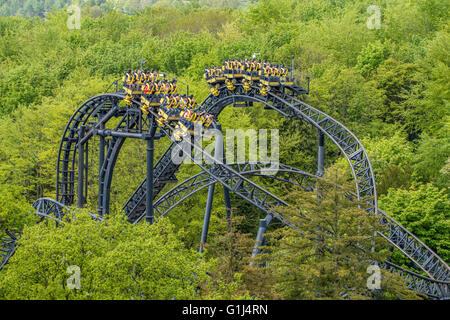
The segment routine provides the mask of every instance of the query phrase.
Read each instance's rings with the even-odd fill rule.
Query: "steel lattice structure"
[[[174,128],[169,125],[162,127],[156,125],[157,114],[151,109],[149,115],[142,115],[140,102],[133,100],[131,105],[124,105],[126,95],[117,89],[117,80],[105,93],[89,99],[78,108],[70,119],[64,131],[59,150],[57,164],[56,201],[47,198],[36,201],[33,206],[41,219],[52,218],[58,223],[73,212],[67,207],[76,204],[81,207],[86,203],[87,189],[89,143],[95,135],[99,137],[99,145],[98,218],[109,213],[110,192],[115,164],[126,138],[135,138],[147,141],[147,171],[151,173],[141,183],[123,206],[124,211],[131,223],[137,223],[145,218],[150,218],[155,221],[169,212],[189,197],[205,188],[209,188],[206,214],[211,211],[212,195],[216,184],[223,185],[227,212],[231,207],[228,193],[232,192],[266,213],[266,218],[260,221],[254,253],[263,241],[266,229],[275,217],[285,224],[291,224],[273,209],[287,204],[283,200],[247,178],[253,176],[273,179],[312,191],[323,170],[323,149],[325,136],[337,146],[349,163],[355,182],[357,200],[369,198],[367,212],[378,214],[388,231],[381,236],[411,260],[417,268],[425,273],[426,277],[386,262],[382,266],[404,276],[409,282],[411,288],[436,299],[449,299],[450,269],[442,259],[421,241],[384,212],[378,209],[376,187],[372,166],[363,145],[351,131],[335,119],[305,103],[286,90],[267,93],[264,97],[260,92],[260,88],[253,86],[245,88],[242,84],[236,84],[232,91],[225,85],[218,88],[219,94],[211,94],[201,103],[202,109],[218,118],[224,107],[239,104],[250,108],[255,103],[263,104],[265,109],[275,110],[282,116],[303,121],[317,128],[319,137],[319,174],[313,175],[282,164],[274,176],[267,176],[260,173],[271,164],[263,162],[226,164],[223,157],[209,154],[200,147],[185,139],[185,143],[202,154],[202,161],[191,154],[184,152],[179,142],[173,136]],[[172,162],[173,153],[190,158],[202,171],[177,185],[163,195],[159,196],[164,187],[169,183],[178,182],[176,175],[182,165]],[[153,157],[153,140],[167,137],[172,142],[160,159],[154,164],[148,160]],[[16,248],[17,238],[10,237],[0,249],[2,268]],[[115,120],[112,129],[105,129],[110,120]],[[150,215],[148,206],[150,202],[151,211],[155,210],[156,214]],[[217,140],[216,150],[224,147]],[[214,123],[213,127],[220,128],[220,124]],[[206,234],[202,234],[202,243],[206,238]],[[113,92],[107,92],[114,87]]]

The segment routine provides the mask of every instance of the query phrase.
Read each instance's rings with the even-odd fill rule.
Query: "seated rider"
[[[193,108],[195,104],[195,97],[192,95],[191,94],[188,98],[188,108]]]
[[[180,107],[181,101],[181,96],[177,94],[175,97],[174,105],[174,109],[175,108],[183,109]]]
[[[133,83],[133,72],[132,74],[131,69],[129,69],[126,74],[127,74],[126,82],[129,86],[130,85]]]
[[[205,64],[204,72],[203,70],[204,75],[204,79],[207,80],[209,80],[210,76],[210,70]]]
[[[144,95],[149,95],[153,94],[155,87],[153,83],[151,82],[147,82],[144,88]]]
[[[186,95],[182,95],[180,101],[180,108],[183,109],[187,107],[188,107],[188,100]]]
[[[159,75],[157,71],[155,70],[153,70],[152,80],[153,82],[157,82],[159,79]]]
[[[140,75],[140,83],[142,84],[146,82],[146,70],[143,71],[145,72],[141,72]]]
[[[154,92],[155,96],[159,98],[160,93],[161,94],[162,87],[162,83],[163,82],[159,81],[155,83],[155,88]]]

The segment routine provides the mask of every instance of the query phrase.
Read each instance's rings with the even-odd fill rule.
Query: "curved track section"
[[[46,218],[48,218],[56,221],[58,223],[65,221],[62,219],[66,219],[69,221],[75,219],[75,210],[72,209],[59,202],[49,198],[43,198],[36,200],[33,204],[33,208],[37,211],[33,212],[41,218],[37,223],[41,222]],[[93,213],[89,213],[92,219],[96,220],[100,220],[102,219]]]
[[[446,281],[450,281],[450,269],[446,263],[435,253],[419,239],[400,224],[384,212],[380,210],[377,211],[381,218],[381,223],[387,227],[388,231],[380,235],[386,239],[419,267],[423,271],[430,277],[436,280]]]
[[[298,118],[309,123],[317,128],[339,147],[350,165],[355,181],[358,200],[368,197],[369,212],[376,212],[382,215],[382,223],[388,226],[389,231],[384,237],[409,258],[422,270],[431,277],[437,280],[450,280],[450,268],[440,257],[397,222],[382,211],[378,210],[375,183],[373,172],[367,153],[361,143],[352,132],[339,122],[324,113],[285,93],[270,93],[266,96],[260,95],[259,88],[254,86],[247,92],[242,85],[237,84],[235,90],[230,90],[225,86],[220,87],[218,97],[210,94],[202,104],[208,113],[219,114],[226,106],[239,102],[259,102],[285,116]]]
[[[17,248],[17,243],[18,237],[12,232],[6,229],[5,234],[5,238],[1,238],[0,241],[0,272],[14,254]]]
[[[408,282],[408,288],[414,291],[422,293],[432,299],[445,300],[450,300],[450,281],[441,281],[422,276],[422,275],[412,272],[394,264],[387,261],[380,265],[392,273],[398,274]]]
[[[78,108],[70,119],[64,131],[59,149],[57,163],[56,199],[65,205],[70,205],[74,204],[75,194],[74,186],[75,182],[75,164],[77,149],[77,145],[80,140],[80,127],[86,125],[91,117],[100,117],[100,113],[105,115],[95,124],[99,128],[103,124],[113,117],[117,110],[119,102],[123,99],[121,96],[112,94],[103,94],[92,98],[86,101],[83,105]],[[88,135],[92,135],[91,131]]]
[[[52,219],[58,222],[62,222],[63,218],[69,215],[72,211],[65,206],[61,203],[52,199],[48,198],[42,198],[35,201],[32,206],[37,211],[33,212],[41,218],[38,222],[42,221],[46,218]]]
[[[409,258],[430,277],[438,281],[449,281],[450,270],[446,263],[423,243],[394,220],[378,209],[375,183],[372,168],[366,152],[358,139],[344,125],[322,112],[283,92],[270,92],[264,97],[256,86],[246,90],[238,83],[232,91],[223,85],[217,96],[211,94],[203,101],[202,106],[205,111],[218,116],[227,105],[243,102],[259,102],[287,117],[300,119],[312,125],[339,147],[350,165],[355,181],[357,199],[370,202],[369,212],[375,212],[381,215],[381,221],[388,226],[389,231],[383,235],[389,242]],[[90,99],[77,110],[68,123],[59,149],[57,172],[57,195],[62,204],[74,204],[75,165],[75,157],[77,145],[82,139],[86,139],[111,118],[120,115],[119,103],[126,97],[121,92],[114,94],[105,94]],[[275,212],[272,208],[287,205],[284,201],[245,178],[238,170],[215,159],[200,148],[200,152],[213,164],[199,162],[190,157],[204,172],[185,185],[183,190],[190,191],[180,198],[181,193],[173,194],[173,199],[184,199],[196,189],[200,190],[210,184],[217,182],[263,211],[267,213],[266,224],[270,224]],[[176,181],[175,174],[179,166],[173,165],[169,155],[179,143],[170,136],[174,129],[169,126],[159,129],[172,139],[172,144],[155,167],[155,199],[166,183]],[[106,159],[101,171],[100,183],[104,184],[101,192],[104,213],[108,213],[109,193],[115,161],[125,138],[111,138]],[[145,209],[145,180],[124,207],[131,222],[138,220]],[[85,126],[91,117],[98,117],[98,121],[88,134],[80,136],[80,127]],[[174,207],[179,202],[168,202],[165,208],[161,199],[157,202],[163,208],[159,215]],[[138,121],[122,123],[124,130],[131,130]],[[141,103],[132,100],[138,114]],[[286,224],[290,223],[277,215],[275,216]],[[159,116],[151,111],[152,116],[156,118]],[[187,141],[194,149],[199,148]]]
[[[334,143],[339,147],[349,163],[356,183],[356,192],[359,201],[362,197],[370,197],[369,203],[371,204],[369,211],[373,212],[377,212],[377,199],[375,181],[372,167],[368,158],[367,153],[361,143],[352,132],[339,122],[319,110],[312,107],[292,96],[286,93],[278,92],[277,94],[269,92],[266,96],[262,96],[258,87],[252,86],[250,90],[246,91],[241,84],[236,84],[235,89],[231,91],[225,85],[219,88],[219,95],[215,96],[211,94],[206,98],[202,105],[208,113],[218,115],[226,106],[240,102],[258,102],[263,103],[266,107],[277,111],[283,115],[292,118],[296,117],[314,126],[324,134]]]
[[[422,270],[428,275],[436,279],[445,281],[449,279],[450,271],[446,263],[423,243],[398,223],[382,212],[382,222],[389,227],[389,232],[384,236],[393,245],[406,255]],[[315,115],[316,119],[323,117],[321,123],[335,123],[334,127],[329,125],[324,131],[329,137],[334,136],[333,141],[339,145],[343,151],[356,150],[352,153],[361,155],[360,161],[352,162],[356,158],[351,155],[346,158],[353,165],[351,170],[358,176],[357,172],[364,172],[368,177],[362,185],[373,183],[371,166],[365,151],[356,138],[343,126],[337,131],[338,123],[325,116],[321,112],[312,110],[307,111],[303,114]],[[244,95],[238,90],[245,91],[241,86],[237,86],[235,90],[231,91],[224,87],[218,97],[210,95],[202,104],[206,110],[217,115],[229,104],[238,101],[253,101],[260,102],[278,111],[284,115],[288,115],[289,110],[298,110],[294,106],[270,94],[265,98],[257,94],[257,88],[253,88],[251,92],[244,92],[248,95]],[[266,212],[268,204],[285,205],[283,201],[265,190],[261,191],[272,200],[265,204],[267,198],[256,199],[253,191],[259,187],[250,184],[251,190],[247,192],[249,186],[245,186],[246,181],[234,172],[227,169],[226,165],[222,164],[215,168],[216,177],[221,176],[223,182],[227,180],[229,191],[239,191],[241,196]],[[169,180],[168,176],[175,180],[174,175],[179,166],[173,164],[170,157],[174,144],[172,144],[157,164],[155,179],[155,197]],[[145,196],[145,181],[135,194],[127,203],[125,208],[132,208],[126,211],[130,221],[134,221],[146,211],[144,202]],[[107,208],[109,201],[109,192],[114,164],[120,149],[121,144],[114,143],[109,146],[114,152],[108,152],[108,158],[113,159],[102,170],[107,173],[107,182],[104,188],[104,208]],[[99,100],[104,101],[112,98],[119,101],[125,97],[120,94],[108,94],[97,97],[107,97]],[[105,110],[105,115],[114,115],[117,111]],[[357,180],[357,189],[361,191],[361,180]],[[173,128],[166,130],[166,133],[169,137]],[[240,184],[245,181],[244,188],[240,190]],[[300,118],[304,120],[304,116],[300,113]],[[72,182],[69,189],[74,189]],[[116,139],[122,143],[124,139]],[[347,138],[342,138],[344,133]],[[139,102],[133,101],[139,106]],[[314,121],[310,118],[308,122]],[[202,166],[203,170],[208,170]],[[268,218],[268,223],[272,219]]]
[[[243,176],[259,176],[276,180],[292,184],[300,187],[311,192],[314,188],[316,177],[308,173],[286,165],[280,165],[278,172],[274,175],[265,175],[261,173],[266,169],[270,169],[271,163],[267,162],[244,162],[227,165]],[[159,217],[164,216],[189,197],[217,182],[204,172],[201,172],[184,181],[173,188],[157,200],[154,205],[155,211],[158,213]],[[141,221],[145,214],[142,214],[134,223]],[[267,209],[266,213],[270,212]]]
[[[164,216],[189,197],[213,184],[218,182],[213,180],[203,172],[193,176],[179,184],[163,195],[155,202],[155,211],[158,213],[159,217]],[[298,186],[308,191],[313,191],[317,177],[292,167],[284,165],[280,165],[280,171],[274,176],[262,175],[260,170],[271,166],[269,163],[238,163],[229,165],[237,170],[241,175],[256,176],[260,176],[269,179],[273,179],[293,185]],[[408,283],[408,287],[412,290],[422,293],[433,299],[450,299],[450,282],[438,280],[418,274],[400,267],[387,261],[380,265],[391,272],[401,275]],[[145,214],[142,214],[134,223],[141,221]]]

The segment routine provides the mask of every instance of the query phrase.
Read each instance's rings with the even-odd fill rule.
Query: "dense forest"
[[[394,275],[385,274],[391,280],[383,293],[368,292],[363,288],[365,269],[358,262],[351,265],[345,257],[356,257],[358,253],[351,251],[311,258],[307,253],[318,249],[305,235],[294,234],[274,224],[269,243],[287,253],[284,261],[277,250],[268,249],[265,258],[271,271],[263,274],[248,264],[257,225],[263,214],[236,196],[232,197],[234,221],[224,222],[223,194],[217,190],[206,257],[199,263],[197,258],[206,197],[203,192],[190,198],[155,226],[125,224],[121,208],[145,174],[145,144],[127,140],[117,162],[111,197],[111,217],[109,223],[99,224],[81,210],[75,223],[58,228],[51,224],[34,224],[35,217],[29,214],[32,202],[41,197],[55,198],[56,162],[59,143],[65,124],[78,106],[91,97],[101,93],[128,68],[138,68],[142,57],[147,67],[170,73],[188,84],[199,102],[209,94],[209,88],[202,78],[204,66],[219,65],[227,58],[247,58],[257,53],[258,58],[289,65],[293,54],[295,70],[311,76],[310,94],[302,97],[304,101],[334,117],[355,133],[366,149],[374,169],[380,208],[421,239],[448,263],[450,259],[450,112],[449,101],[450,65],[449,2],[437,0],[361,0],[263,0],[243,5],[241,1],[109,1],[93,0],[81,1],[81,29],[67,28],[68,12],[64,9],[71,1],[6,0],[0,2],[0,232],[9,229],[22,233],[21,246],[0,275],[0,299],[127,299],[141,297],[148,299],[225,299],[233,298],[290,299],[341,298],[342,292],[355,287],[354,298],[418,298]],[[259,108],[226,108],[218,119],[224,128],[280,128],[280,162],[310,172],[316,171],[317,131],[310,126]],[[348,233],[369,229],[376,223],[353,203],[325,203],[314,221],[305,223],[304,228],[312,232],[338,207],[343,220],[353,227]],[[326,166],[331,173],[323,182],[332,185],[344,176],[347,164],[337,147],[326,142]],[[257,181],[302,208],[308,203],[316,203],[317,195],[300,193],[273,182]],[[79,265],[90,288],[68,292],[62,284],[67,265]],[[88,211],[96,212],[96,177],[94,172],[89,184]],[[372,13],[367,8],[375,4],[381,12],[379,28],[370,27]],[[199,171],[194,165],[182,169],[177,177],[181,181]],[[168,145],[167,141],[157,141],[156,152],[159,156]],[[394,251],[393,257],[398,264],[408,267],[408,262]],[[343,233],[341,240],[330,239],[338,249],[347,240]],[[380,249],[378,258],[391,254]],[[363,260],[376,259],[368,253]],[[194,273],[198,275],[195,280],[187,281]],[[338,199],[330,190],[330,198]]]
[[[58,10],[71,5],[77,5],[84,8],[94,16],[98,16],[107,11],[114,10],[129,14],[140,11],[161,1],[177,7],[192,7],[196,8],[207,7],[221,7],[236,8],[247,5],[248,2],[255,2],[251,0],[192,0],[188,1],[178,0],[80,0],[76,1],[70,0],[5,0],[0,3],[0,16],[37,16],[44,17],[54,10]]]

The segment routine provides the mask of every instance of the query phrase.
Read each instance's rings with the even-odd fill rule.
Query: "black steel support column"
[[[153,224],[154,220],[153,195],[153,179],[154,171],[153,173],[154,165],[154,141],[156,129],[156,125],[154,117],[152,118],[149,132],[150,136],[147,141],[147,178],[146,185],[147,183],[146,204],[146,214],[145,218],[147,223]]]
[[[319,138],[318,155],[318,168],[317,175],[321,177],[324,173],[324,164],[325,152],[324,139],[324,135],[322,131],[320,129],[318,133]]]
[[[267,228],[273,218],[271,214],[268,214],[265,219],[261,219],[259,225],[256,241],[252,255],[252,258],[256,257],[256,255],[260,252],[259,247],[264,245],[265,243],[265,234],[267,230]],[[253,264],[253,262],[250,263]]]
[[[206,244],[209,227],[211,212],[212,207],[215,188],[215,182],[209,186],[207,202],[205,210],[204,222],[202,232],[201,238],[201,242],[199,252],[202,253],[204,244]],[[214,156],[216,160],[222,161],[224,156],[223,151],[224,150],[223,137],[221,133],[221,127],[219,123],[216,128],[216,129],[220,131],[216,136],[215,152],[215,156]]]
[[[84,175],[85,171],[84,166],[85,157],[84,152],[84,146],[81,142],[78,146],[78,195],[77,206],[78,208],[82,208],[84,204],[84,194],[83,190],[84,184]],[[79,142],[84,137],[85,129],[84,125],[79,128]]]
[[[223,185],[224,195],[224,199],[227,221],[229,221],[231,217],[231,206],[230,193],[228,189],[224,186]],[[226,157],[224,145],[222,142],[223,147],[222,149],[223,155],[223,163],[226,164]],[[221,131],[221,126],[219,123],[218,125]],[[222,141],[223,141],[223,135],[222,137]]]
[[[227,218],[227,220],[230,220],[231,216],[231,203],[229,190],[224,186],[223,188],[224,190],[224,199],[226,212]]]
[[[89,164],[89,142],[87,141],[84,146],[84,152],[85,156],[84,169],[85,170],[84,175],[84,188],[83,205],[87,203],[88,191],[88,180],[89,174],[88,176]]]
[[[202,231],[200,248],[199,252],[202,253],[203,251],[203,245],[206,244],[208,232],[212,206],[214,193],[215,189],[215,182],[214,184],[209,185],[207,202],[205,212],[203,227]]]
[[[99,216],[103,216],[102,208],[103,204],[102,201],[103,185],[100,181],[101,176],[102,168],[104,164],[105,156],[105,137],[101,135],[99,137],[99,184],[98,205],[98,212]],[[104,129],[104,125],[103,122],[100,126],[100,129]]]

